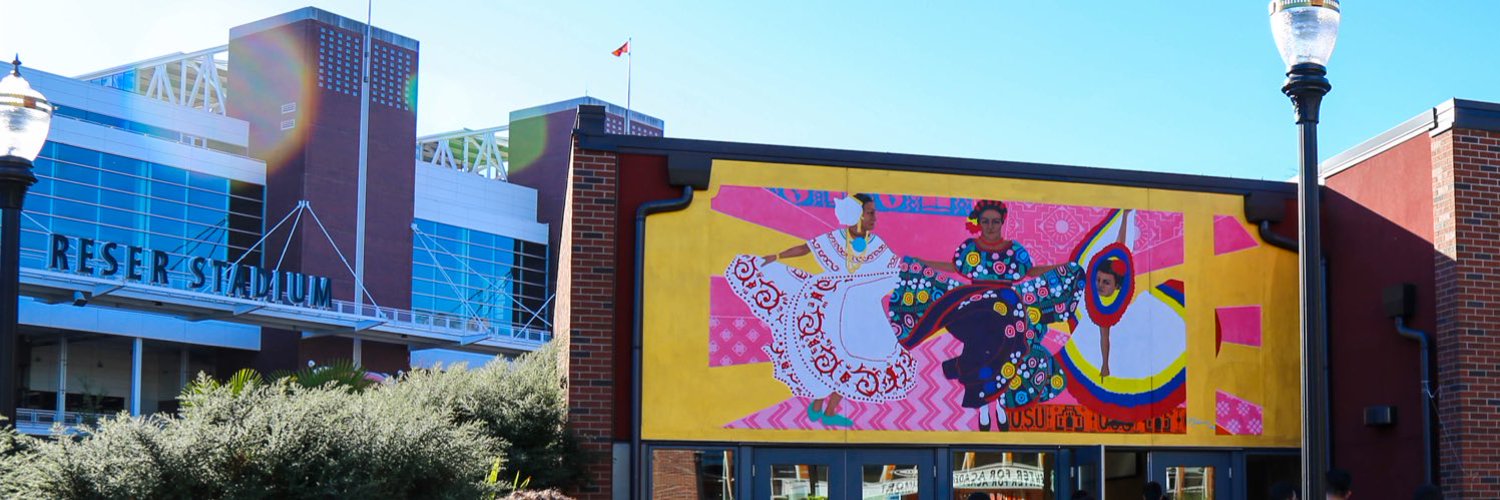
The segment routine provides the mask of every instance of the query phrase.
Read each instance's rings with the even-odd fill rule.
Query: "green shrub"
[[[0,463],[0,493],[30,497],[61,498],[326,498],[330,497],[439,498],[475,498],[488,490],[483,481],[487,464],[501,449],[499,441],[482,433],[478,425],[455,423],[452,414],[381,395],[378,391],[355,393],[332,387],[307,388],[285,383],[245,385],[236,395],[228,384],[186,395],[181,416],[121,417],[106,419],[76,439],[49,441],[21,438],[21,445]]]
[[[478,369],[418,370],[408,374],[398,383],[382,388],[424,406],[442,408],[453,413],[457,421],[475,423],[481,426],[485,434],[500,440],[505,460],[499,477],[529,479],[529,487],[541,489],[556,488],[570,489],[587,484],[587,462],[596,458],[583,451],[577,436],[565,426],[567,409],[561,374],[556,363],[558,356],[557,348],[550,344],[511,362],[494,362]]]
[[[50,440],[20,436],[8,429],[0,433],[0,497],[49,498],[483,498],[529,487],[541,489],[584,485],[587,457],[565,425],[566,408],[555,348],[548,347],[510,363],[497,362],[475,370],[416,370],[390,383],[370,385],[344,368],[299,373],[267,382],[253,371],[241,371],[224,384],[202,375],[181,394],[181,414],[130,418],[125,413],[82,428],[78,435]]]

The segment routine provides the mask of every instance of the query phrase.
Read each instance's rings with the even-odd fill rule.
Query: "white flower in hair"
[[[839,223],[844,226],[851,226],[859,222],[863,213],[863,207],[861,202],[852,195],[836,200],[834,204],[835,214]]]

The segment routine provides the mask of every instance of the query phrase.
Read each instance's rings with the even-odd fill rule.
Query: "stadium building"
[[[70,78],[24,67],[26,78],[58,106],[23,213],[19,430],[45,434],[55,421],[71,426],[101,413],[171,411],[181,388],[199,372],[224,376],[246,366],[266,373],[351,359],[373,372],[388,374],[436,360],[486,359],[531,351],[551,339],[549,268],[557,257],[550,225],[560,216],[560,188],[547,185],[567,171],[567,160],[528,145],[527,183],[509,177],[510,125],[416,136],[419,42],[375,27],[370,48],[366,173],[360,178],[363,24],[316,8],[305,8],[233,28],[226,46],[153,58]],[[586,98],[517,112],[528,123],[545,124],[552,113],[605,102]],[[572,131],[533,127],[528,141],[565,143]],[[636,112],[640,132],[660,135],[662,121]]]

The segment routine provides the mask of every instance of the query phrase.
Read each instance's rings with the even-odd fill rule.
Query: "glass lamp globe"
[[[0,79],[0,157],[12,156],[31,161],[35,159],[45,142],[49,129],[54,107],[42,94],[33,89],[21,75],[19,69],[20,63],[18,59],[13,62],[12,72]]]
[[[1269,5],[1271,26],[1280,55],[1288,68],[1301,64],[1308,63],[1326,66],[1335,45],[1341,18],[1339,0],[1272,0]]]

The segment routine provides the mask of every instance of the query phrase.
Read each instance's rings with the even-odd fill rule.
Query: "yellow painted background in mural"
[[[1215,216],[1229,215],[1255,239],[1255,230],[1242,220],[1243,197],[1234,195],[1042,181],[802,165],[715,161],[710,189],[698,192],[685,210],[651,216],[647,221],[644,270],[643,373],[643,438],[650,440],[785,443],[1008,444],[1032,445],[1065,444],[1298,447],[1300,430],[1299,347],[1297,329],[1297,261],[1294,253],[1264,244],[1216,257],[1214,249]],[[1186,431],[1179,433],[1118,434],[1108,433],[867,430],[830,428],[814,430],[726,428],[726,424],[791,398],[788,387],[773,377],[770,362],[711,367],[708,361],[709,343],[710,277],[720,276],[737,254],[767,255],[803,243],[803,239],[712,210],[711,203],[725,185],[981,199],[1183,213],[1184,264],[1151,272],[1146,286],[1170,279],[1186,282]],[[1264,427],[1258,435],[1225,435],[1215,427],[1219,390],[1262,405]],[[1261,346],[1216,342],[1216,308],[1261,305]],[[808,270],[817,268],[807,256],[785,261]],[[877,227],[876,234],[896,229]]]

